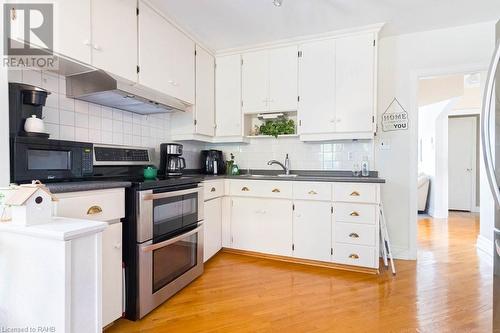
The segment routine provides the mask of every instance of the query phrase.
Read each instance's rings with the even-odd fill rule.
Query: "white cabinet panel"
[[[54,51],[87,64],[91,63],[91,0],[56,0],[54,4]]]
[[[300,131],[301,134],[310,134],[329,133],[334,132],[335,128],[335,40],[326,40],[317,42],[307,43],[300,46],[303,55],[299,59],[299,93],[300,97],[299,108],[299,118],[301,122]]]
[[[209,136],[214,136],[215,132],[215,58],[203,49],[198,47],[197,46],[196,63],[196,96],[195,111],[196,123],[195,127],[196,133]]]
[[[266,112],[269,108],[268,99],[269,101],[269,55],[268,51],[260,51],[256,52],[251,52],[243,54],[242,79],[242,89],[243,111],[245,113],[253,113]]]
[[[212,181],[207,181],[203,182],[204,192],[204,201],[209,200],[215,198],[220,197],[224,195],[224,181],[222,180],[214,180]]]
[[[216,125],[217,123],[216,133],[217,137],[230,136],[242,136],[242,130],[241,97],[241,55],[230,55],[232,56],[217,57],[216,78]]]
[[[291,201],[274,199],[276,200],[249,198],[232,198],[231,228],[232,236],[232,247],[238,249],[278,255],[288,256],[292,256],[292,206]]]
[[[372,204],[362,204],[352,203],[336,202],[334,205],[334,212],[335,220],[337,221],[353,223],[376,224],[377,221],[378,205]]]
[[[123,311],[122,306],[123,278],[122,271],[122,224],[120,222],[109,225],[102,234],[102,275],[103,279],[102,290],[102,315],[103,327],[111,323],[121,317]]]
[[[301,182],[293,182],[293,198],[296,199],[303,200],[326,201],[332,201],[332,184],[327,182]]]
[[[343,264],[355,266],[361,266],[371,268],[378,268],[378,261],[376,249],[373,247],[363,246],[359,245],[343,244],[336,243],[333,256],[333,262]]]
[[[173,66],[174,74],[173,82],[168,83],[174,87],[174,92],[172,96],[177,98],[190,104],[195,104],[195,43],[188,37],[180,31],[174,28],[173,40],[170,41],[169,52],[173,52],[175,57],[175,63],[169,65]]]
[[[331,233],[332,235],[331,226],[331,202],[294,201],[293,228],[293,241],[294,247],[293,256],[299,258],[312,260],[327,261],[331,261],[331,250],[332,246]]]
[[[222,198],[216,198],[205,202],[204,211],[204,262],[205,262],[218,252],[222,246],[221,236],[222,228],[221,230],[222,216]]]
[[[298,96],[297,91],[298,67],[298,50],[297,46],[287,47],[269,50],[269,111],[293,111],[297,110],[297,100]]]
[[[137,0],[94,0],[92,3],[92,64],[101,69],[105,70],[129,80],[135,82],[137,81],[137,12]]]
[[[336,103],[335,107],[336,111],[336,132],[368,132],[373,131],[374,99],[374,84],[375,58],[374,35],[371,33],[350,37],[336,39]]]
[[[334,201],[350,202],[367,203],[378,203],[379,191],[379,184],[346,183],[335,183],[333,186],[334,191],[333,196]]]
[[[336,242],[361,245],[372,246],[376,246],[377,237],[376,226],[372,226],[350,223],[335,222],[335,227],[334,234]]]

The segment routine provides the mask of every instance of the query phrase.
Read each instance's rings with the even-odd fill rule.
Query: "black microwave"
[[[70,141],[51,140],[43,138],[27,137],[14,137],[11,146],[11,181],[15,183],[25,183],[33,180],[48,181],[62,181],[80,179],[91,176],[93,172],[93,145],[89,143],[74,142]]]

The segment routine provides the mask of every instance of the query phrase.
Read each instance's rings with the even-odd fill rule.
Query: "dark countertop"
[[[302,170],[291,171],[292,174],[296,174],[298,176],[290,177],[282,177],[277,175],[284,173],[279,171],[261,170],[250,170],[250,174],[247,174],[245,170],[241,175],[234,176],[228,175],[204,175],[196,174],[197,170],[188,170],[186,174],[193,174],[200,175],[205,181],[223,179],[257,180],[297,181],[324,182],[342,182],[365,183],[386,183],[385,179],[378,177],[378,172],[372,171],[368,177],[364,177],[360,176],[356,177],[352,175],[352,172],[348,171],[311,171],[307,170],[301,171]]]
[[[133,183],[126,181],[78,181],[76,182],[71,182],[49,183],[45,184],[49,189],[52,193],[57,193],[76,192],[83,191],[98,190],[116,188],[121,188],[130,187]]]

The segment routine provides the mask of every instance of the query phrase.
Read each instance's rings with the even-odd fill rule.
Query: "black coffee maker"
[[[159,174],[167,177],[172,176],[181,176],[183,171],[186,167],[185,159],[181,156],[183,152],[183,145],[174,143],[164,143],[160,145],[160,165]]]
[[[225,170],[225,162],[223,156],[223,152],[218,150],[202,150],[200,159],[201,163],[201,169],[202,173],[207,174],[224,174]]]
[[[42,109],[45,105],[46,99],[50,92],[38,87],[30,85],[18,83],[9,83],[9,119],[10,137],[13,138],[17,136],[26,136],[49,137],[49,135],[45,133],[27,133],[24,129],[25,120],[35,115],[37,118],[42,119]]]

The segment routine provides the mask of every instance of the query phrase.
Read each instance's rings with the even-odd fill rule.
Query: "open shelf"
[[[275,138],[271,135],[266,135],[256,134],[256,128],[258,128],[265,123],[268,119],[262,119],[259,115],[261,114],[244,114],[244,136],[247,138]],[[278,135],[278,138],[285,137],[298,137],[297,130],[297,111],[290,111],[288,112],[277,112],[274,114],[280,114],[284,116],[288,119],[294,121],[295,125],[295,134],[288,134]],[[268,117],[272,114],[266,113],[261,116]]]

